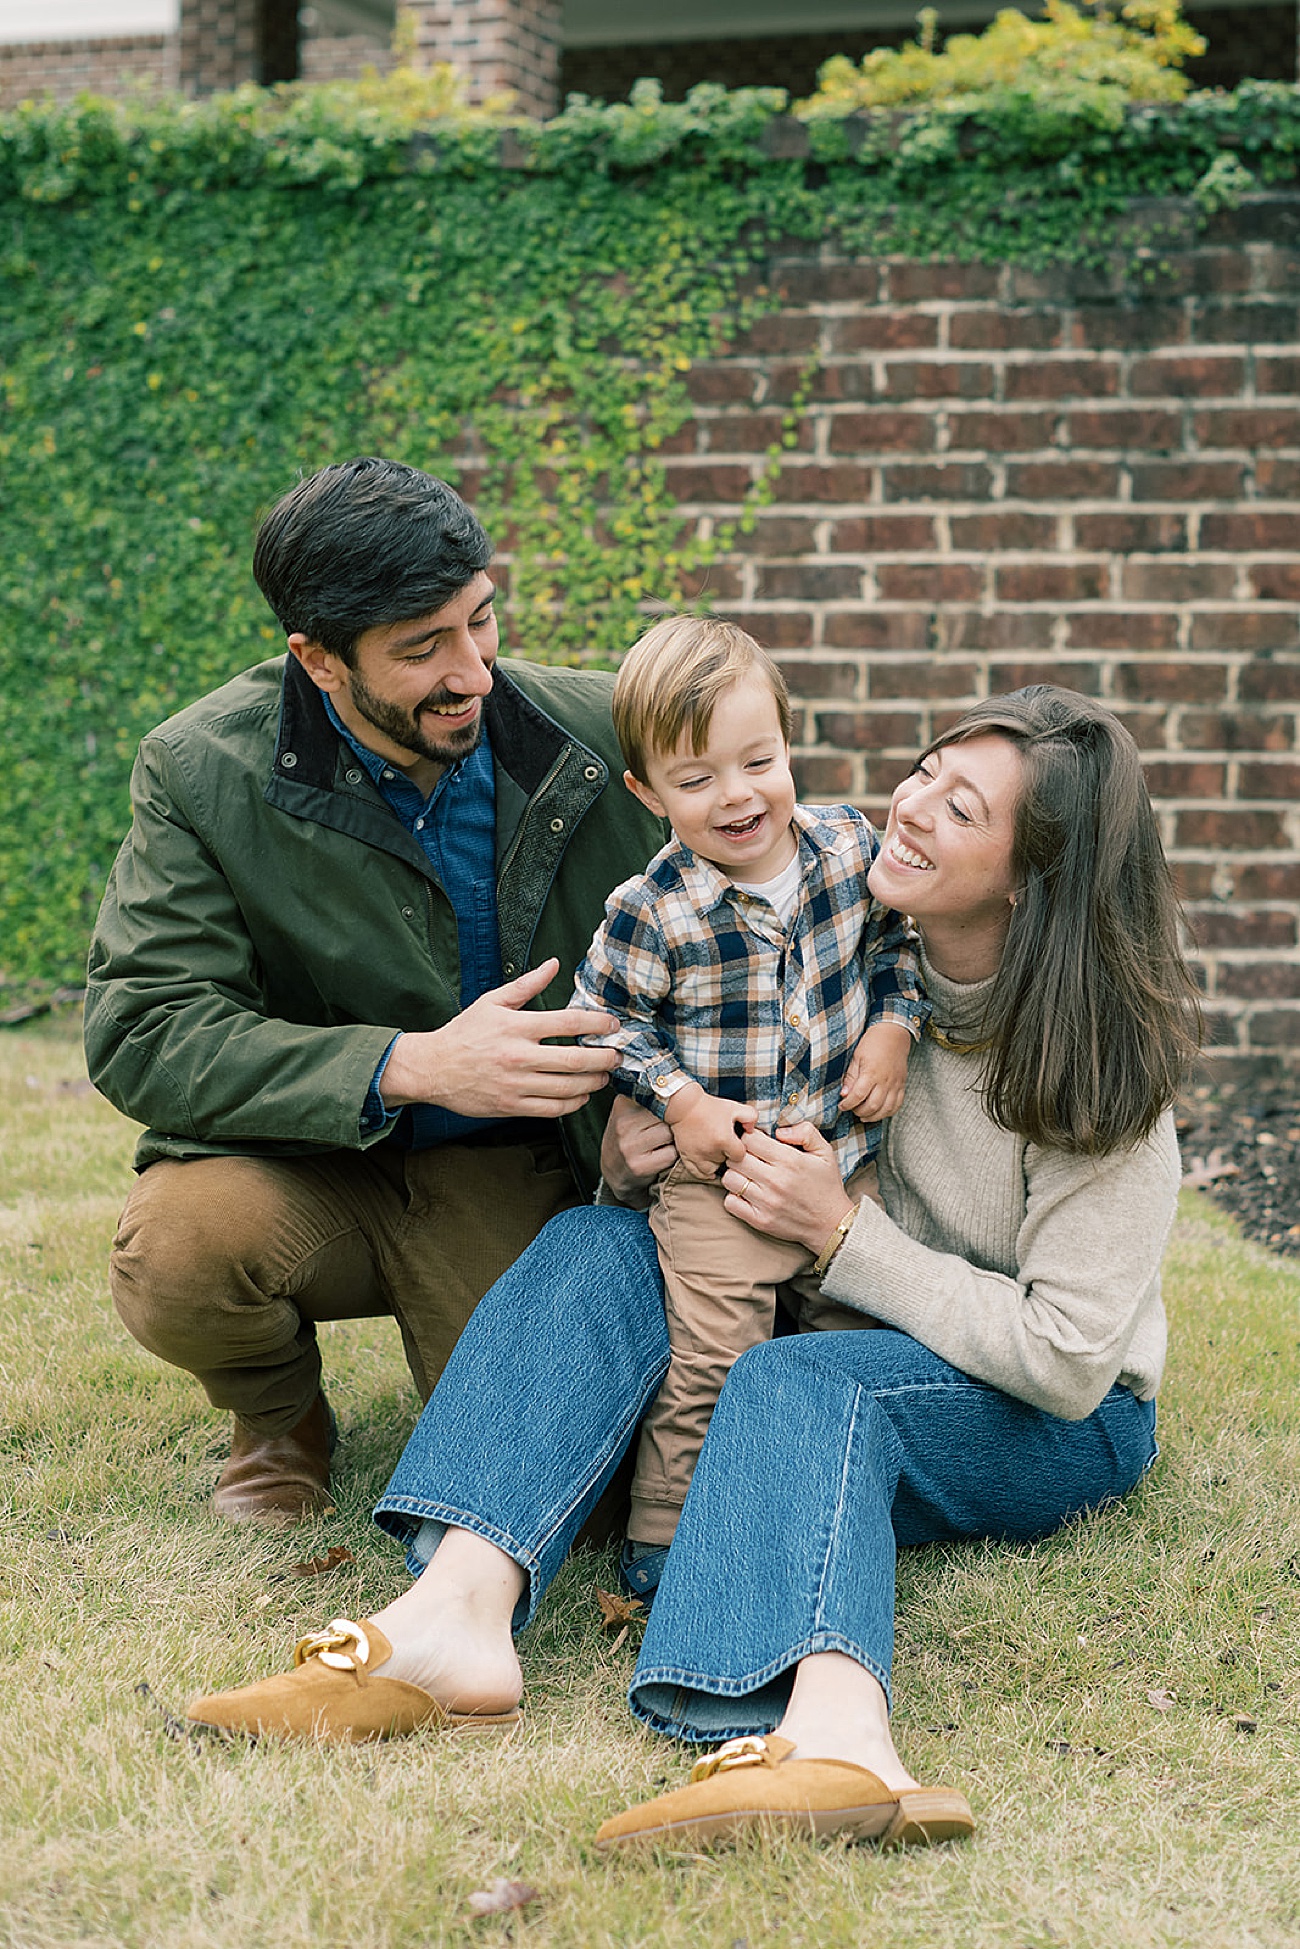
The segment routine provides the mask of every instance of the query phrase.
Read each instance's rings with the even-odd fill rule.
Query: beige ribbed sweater
[[[909,1061],[905,1102],[891,1122],[877,1163],[885,1210],[866,1202],[822,1283],[824,1294],[906,1332],[959,1369],[1057,1416],[1082,1420],[1118,1379],[1144,1399],[1156,1394],[1164,1362],[1167,1335],[1158,1274],[1175,1207],[1181,1168],[1171,1111],[1136,1148],[1094,1160],[1039,1147],[997,1128],[985,1114],[978,1086],[980,1056],[957,1054],[924,1035]],[[937,1027],[974,1040],[991,982],[958,985],[922,964]]]

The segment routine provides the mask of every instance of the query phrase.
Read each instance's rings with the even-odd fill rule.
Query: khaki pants
[[[478,1300],[557,1212],[581,1202],[559,1144],[549,1140],[495,1144],[482,1141],[407,1153],[388,1147],[285,1160],[226,1157],[154,1164],[140,1176],[122,1215],[109,1266],[113,1303],[131,1334],[150,1351],[197,1376],[214,1405],[231,1411],[272,1437],[289,1431],[310,1407],[321,1382],[316,1323],[391,1313],[397,1318],[415,1385],[426,1399]]]
[[[820,1284],[809,1270],[815,1256],[801,1245],[761,1235],[725,1210],[722,1184],[694,1179],[679,1163],[652,1187],[650,1221],[659,1249],[672,1360],[668,1375],[642,1423],[627,1534],[645,1545],[670,1544],[714,1406],[731,1366],[742,1352],[772,1336],[777,1288],[795,1313],[801,1331],[855,1329],[878,1324],[868,1316],[821,1297]],[[876,1197],[876,1169],[868,1162],[846,1182],[848,1198]]]

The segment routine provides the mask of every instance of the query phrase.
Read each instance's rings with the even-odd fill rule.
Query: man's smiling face
[[[332,698],[342,722],[363,742],[400,765],[419,759],[450,766],[474,748],[481,730],[483,699],[490,693],[499,633],[493,607],[495,589],[486,572],[481,572],[444,607],[428,617],[368,628],[357,640],[351,665],[340,666],[341,683]]]

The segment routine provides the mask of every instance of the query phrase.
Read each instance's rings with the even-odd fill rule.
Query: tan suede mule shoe
[[[401,1736],[426,1725],[451,1730],[515,1725],[521,1717],[518,1709],[499,1714],[451,1712],[418,1686],[373,1672],[391,1657],[392,1646],[373,1620],[360,1624],[337,1618],[324,1630],[298,1642],[293,1671],[241,1688],[196,1699],[188,1708],[188,1719],[226,1731],[289,1739],[314,1739],[329,1743],[361,1743]]]
[[[966,1797],[953,1789],[891,1789],[865,1768],[830,1759],[789,1760],[793,1742],[774,1736],[735,1738],[694,1766],[689,1784],[605,1821],[596,1833],[596,1846],[605,1850],[640,1843],[701,1847],[751,1831],[770,1829],[821,1836],[839,1834],[858,1839],[880,1838],[887,1846],[922,1844],[967,1837],[975,1826]]]

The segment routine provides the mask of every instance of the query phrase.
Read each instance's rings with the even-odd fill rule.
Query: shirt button
[[[563,819],[555,818],[550,823],[550,830],[554,833],[561,833],[564,829],[565,823]]]
[[[386,782],[391,782],[394,776],[393,770],[387,768],[381,773],[382,779]]]
[[[799,1094],[796,1090],[788,1095],[786,1100],[789,1105],[793,1105],[797,1103],[799,1099]]]
[[[363,773],[358,769],[353,768],[348,770],[345,774],[345,782],[351,785],[359,784],[362,780]]]
[[[791,1026],[800,1026],[801,1018],[797,1011],[790,1013],[788,1019]]]

